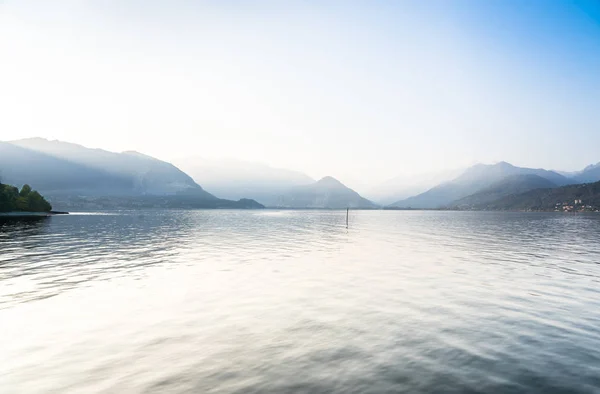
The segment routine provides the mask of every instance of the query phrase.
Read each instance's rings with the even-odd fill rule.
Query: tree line
[[[22,211],[33,212],[48,212],[52,210],[51,204],[41,195],[36,191],[35,191],[27,184],[22,187],[20,191],[17,187],[0,183],[0,212]]]

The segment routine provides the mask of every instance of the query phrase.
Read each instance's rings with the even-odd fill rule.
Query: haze
[[[596,142],[600,131],[600,7],[597,2],[520,1],[332,2],[323,5],[316,2],[269,2],[119,1],[3,1],[0,5],[0,141],[40,136],[116,151],[135,150],[169,161],[190,156],[254,161],[303,172],[316,179],[329,174],[354,186],[369,186],[402,174],[419,174],[458,168],[477,162],[508,161],[516,165],[573,171],[600,160]]]

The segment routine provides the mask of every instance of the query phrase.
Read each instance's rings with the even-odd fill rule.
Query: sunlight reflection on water
[[[600,284],[600,215],[496,213],[351,211],[350,228],[346,229],[344,211],[147,211],[100,215],[68,215],[31,223],[2,224],[0,230],[0,389],[1,393],[67,392],[375,392],[592,392],[600,390]]]

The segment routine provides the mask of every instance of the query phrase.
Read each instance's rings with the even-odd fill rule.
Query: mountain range
[[[434,209],[454,205],[455,202],[490,188],[496,188],[496,194],[512,193],[517,190],[526,191],[538,187],[540,177],[549,182],[546,186],[561,186],[573,183],[578,183],[578,181],[555,172],[543,169],[537,169],[517,167],[505,162],[501,162],[493,165],[478,164],[467,169],[459,176],[450,181],[442,183],[418,195],[391,204],[392,207],[403,208]],[[515,177],[519,175],[533,175],[538,176],[529,178]]]
[[[197,157],[192,157],[175,161],[178,167],[190,174],[194,180],[212,192],[222,197],[235,199],[244,197],[253,199],[268,207],[279,208],[305,208],[326,209],[359,208],[369,209],[378,207],[378,205],[366,199],[331,176],[325,177],[317,181],[305,174],[297,171],[272,167],[262,163],[249,162],[236,160],[210,160]]]
[[[475,193],[452,202],[451,207],[462,209],[472,209],[476,208],[481,209],[485,208],[488,204],[503,198],[509,195],[513,195],[523,193],[534,189],[553,188],[557,187],[557,184],[539,175],[531,174],[519,174],[515,175],[510,175],[491,185]]]
[[[39,138],[0,143],[0,178],[7,183],[21,183],[25,181],[34,184],[40,192],[50,195],[65,194],[108,195],[170,195],[182,192],[193,192],[205,199],[217,198],[202,189],[192,178],[171,164],[133,151],[120,153],[116,153],[98,149],[90,149],[79,145],[57,141],[51,141]]]
[[[182,159],[173,164],[133,151],[117,153],[99,149],[92,149],[76,144],[39,138],[32,138],[18,141],[0,142],[0,182],[18,185],[30,184],[44,195],[60,210],[73,207],[94,208],[259,208],[264,206],[279,208],[325,208],[330,209],[349,208],[372,209],[380,206],[329,175],[317,181],[300,172],[272,167],[264,164],[230,160]],[[507,209],[524,206],[548,208],[546,200],[531,200],[536,193],[544,193],[548,190],[561,190],[566,185],[592,184],[600,180],[600,163],[589,165],[580,171],[566,172],[520,167],[504,162],[494,164],[478,164],[461,171],[457,170],[419,176],[399,176],[371,190],[371,194],[380,196],[379,202],[390,200],[394,195],[403,197],[386,207],[394,209]],[[592,187],[586,198],[595,202]],[[577,195],[566,188],[563,195]],[[552,198],[559,197],[551,192]]]
[[[257,199],[271,207],[294,208],[373,208],[378,206],[331,177],[327,177],[317,182],[305,174],[256,163],[221,161],[182,160],[180,164],[195,174],[194,179],[175,165],[134,151],[117,153],[99,149],[92,149],[76,144],[39,138],[32,138],[16,141],[0,142],[0,182],[18,185],[31,184],[52,202],[56,209],[189,208],[260,208],[265,207]],[[197,183],[198,179],[205,182],[219,197],[207,191]]]
[[[378,205],[368,200],[361,196],[355,191],[349,188],[333,177],[328,176],[323,178],[316,182],[306,185],[294,187],[279,197],[273,206],[281,208],[322,208],[331,209],[350,208],[371,209],[378,208]]]
[[[315,183],[314,179],[303,173],[296,171],[272,167],[263,163],[226,159],[208,159],[197,157],[191,157],[177,160],[173,163],[190,175],[198,183],[211,192],[223,198],[232,199],[248,198],[253,199],[267,206],[276,206],[279,198],[297,186],[303,186]]]
[[[600,212],[600,181],[591,183],[575,184],[560,187],[535,189],[523,193],[511,194],[480,207],[478,209],[492,210],[529,211],[543,211],[588,212],[592,211],[596,212]]]
[[[573,194],[569,188],[563,189],[566,185],[575,185],[588,184],[600,181],[600,163],[588,166],[581,171],[570,173],[520,167],[516,167],[504,161],[493,165],[478,164],[465,170],[461,175],[452,180],[440,184],[418,195],[391,204],[390,208],[435,209],[469,209],[492,210],[515,209],[546,210],[555,207],[534,199],[550,190],[556,190],[557,195],[550,193],[552,199],[556,198],[566,203]],[[592,194],[588,194],[586,198],[591,201],[597,199]],[[562,194],[561,190],[569,190]]]
[[[439,184],[453,179],[460,175],[465,169],[451,169],[437,172],[413,173],[404,173],[382,183],[370,188],[364,192],[368,198],[383,205],[388,205],[393,203],[422,193]]]
[[[574,175],[573,178],[579,183],[584,183],[595,182],[600,180],[600,163],[590,165],[586,167],[580,172]]]
[[[249,200],[231,201],[218,198],[206,191],[189,176],[171,164],[140,153],[131,151],[118,153],[97,149],[90,149],[79,145],[58,141],[51,141],[40,138],[33,138],[0,143],[0,182],[18,185],[28,184],[32,185],[52,202],[54,206],[60,209],[70,209],[75,207],[94,208],[125,208],[133,206],[168,207],[172,203],[179,207],[217,207],[244,208],[261,207],[258,203]]]

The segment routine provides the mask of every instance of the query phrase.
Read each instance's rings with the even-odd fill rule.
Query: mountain
[[[580,171],[567,171],[555,170],[551,170],[567,178],[573,178],[580,174],[582,172]]]
[[[549,180],[538,175],[530,174],[517,174],[508,176],[476,193],[453,202],[448,206],[461,209],[485,209],[488,204],[509,195],[522,193],[533,189],[550,188],[558,186]]]
[[[600,163],[590,165],[573,177],[579,183],[587,183],[600,181]]]
[[[430,209],[442,207],[460,199],[476,193],[509,176],[518,175],[530,174],[539,176],[559,186],[571,183],[574,181],[555,172],[542,169],[534,169],[517,167],[505,162],[501,162],[493,165],[478,164],[469,168],[462,174],[451,181],[443,183],[421,194],[393,203],[391,207]]]
[[[171,195],[181,192],[193,191],[205,199],[216,198],[203,190],[192,178],[171,164],[136,152],[115,153],[99,149],[91,149],[75,144],[38,138],[33,138],[0,144],[0,174],[7,182],[35,184],[37,189],[46,194],[71,194],[76,193],[96,195],[142,195],[146,194],[159,195]]]
[[[538,189],[533,190],[523,193],[510,195],[489,203],[486,208],[492,210],[513,210],[536,211],[594,211],[598,212],[600,209],[600,181],[595,183],[577,184],[554,188]]]
[[[332,177],[325,177],[320,180],[311,184],[293,188],[281,196],[274,206],[282,208],[325,208],[332,209],[355,208],[363,208],[368,209],[377,208],[376,204],[362,197],[356,192]]]
[[[326,177],[317,181],[300,172],[272,167],[262,163],[223,159],[219,160],[210,160],[194,157],[176,161],[177,165],[192,176],[196,182],[200,183],[209,190],[220,196],[232,199],[237,199],[243,197],[251,198],[266,206],[285,208],[375,208],[377,205],[362,197],[356,192],[332,177]]]
[[[81,193],[87,191],[94,194],[103,190],[124,190],[132,186],[126,177],[112,175],[100,169],[91,168],[43,153],[21,147],[10,143],[0,142],[0,181],[16,185],[31,184],[43,194],[58,194]]]
[[[285,169],[277,168],[261,163],[224,159],[214,160],[193,157],[175,161],[176,165],[190,175],[198,183],[218,196],[229,199],[252,198],[266,205],[274,205],[280,196],[296,186],[312,184],[315,180],[303,173]]]
[[[108,209],[141,207],[238,208],[263,207],[253,200],[230,201],[220,199],[207,192],[188,175],[170,163],[133,151],[116,153],[60,141],[51,141],[39,138],[6,142],[0,142],[0,181],[17,185],[30,184],[46,196],[54,206],[62,209],[89,208]]]
[[[366,191],[364,194],[370,199],[386,205],[424,192],[438,184],[453,179],[462,173],[465,169],[455,169],[446,171],[410,174],[406,174],[400,175],[378,185]]]

